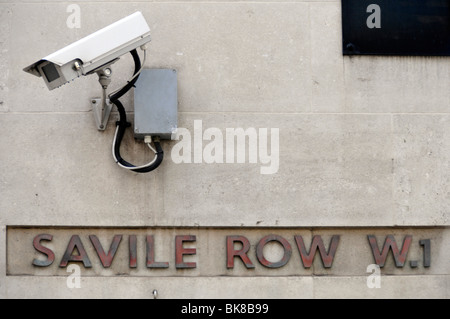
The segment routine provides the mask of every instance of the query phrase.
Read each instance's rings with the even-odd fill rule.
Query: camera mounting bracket
[[[106,98],[106,91],[111,81],[112,70],[109,65],[101,69],[96,72],[99,77],[99,82],[102,87],[102,98],[95,98],[91,99],[91,103],[94,116],[97,128],[100,132],[106,130],[107,125],[110,115],[113,106],[109,99]]]

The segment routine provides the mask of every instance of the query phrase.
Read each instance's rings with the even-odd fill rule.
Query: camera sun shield
[[[24,69],[24,71],[39,77],[43,77],[50,91],[83,75],[91,74],[100,68],[112,63],[125,54],[151,41],[150,34],[150,28],[141,12],[137,12],[98,31],[32,64]]]

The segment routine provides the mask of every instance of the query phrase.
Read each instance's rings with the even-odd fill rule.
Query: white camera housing
[[[150,34],[150,29],[144,17],[141,12],[137,12],[82,39],[40,60],[25,68],[24,71],[43,78],[49,90],[57,88],[83,75],[91,74],[104,67],[113,63],[123,55],[151,41]]]

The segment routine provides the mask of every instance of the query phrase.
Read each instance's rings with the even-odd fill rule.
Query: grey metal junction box
[[[147,136],[157,137],[158,136],[162,139],[174,139],[178,124],[177,71],[172,69],[144,69],[141,73],[134,92],[134,104],[135,124],[134,131],[136,139],[143,139]]]

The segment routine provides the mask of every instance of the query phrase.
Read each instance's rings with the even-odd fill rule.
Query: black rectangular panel
[[[60,76],[54,64],[50,62],[50,63],[41,68],[43,72],[48,82],[52,82],[60,77]]]
[[[400,55],[441,56],[450,56],[450,0],[342,0],[343,55]]]

